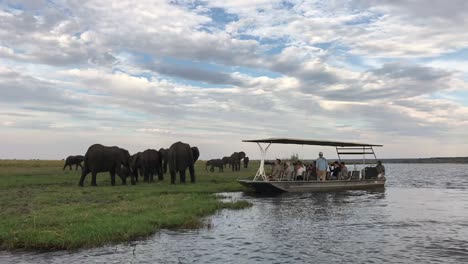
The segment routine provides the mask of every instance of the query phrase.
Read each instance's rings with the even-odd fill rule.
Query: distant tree
[[[294,153],[290,156],[290,160],[294,162],[299,160],[299,156],[298,153]]]

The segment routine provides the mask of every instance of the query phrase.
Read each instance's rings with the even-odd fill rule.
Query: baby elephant
[[[82,168],[83,168],[81,164],[84,160],[84,156],[80,155],[75,155],[77,156],[68,156],[65,162],[65,164],[63,168],[63,171],[68,165],[69,167],[69,169],[72,170],[72,165],[76,165],[75,170],[77,170],[78,166]]]
[[[207,167],[210,166],[211,166],[210,171],[213,172],[214,172],[214,167],[218,167],[219,168],[219,172],[223,172],[224,164],[224,163],[222,159],[211,159],[206,162],[206,168],[205,168],[207,171]]]

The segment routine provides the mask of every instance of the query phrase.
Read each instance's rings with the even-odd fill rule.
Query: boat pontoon
[[[282,138],[266,138],[268,139],[246,140],[242,142],[250,142],[257,143],[261,152],[260,166],[253,180],[238,180],[239,184],[252,188],[259,193],[299,192],[312,192],[335,191],[343,190],[364,189],[383,188],[386,180],[382,175],[377,176],[375,173],[370,173],[371,170],[364,168],[359,172],[354,165],[354,171],[351,171],[350,176],[343,180],[333,180],[319,181],[315,179],[311,180],[306,179],[298,180],[288,180],[278,179],[272,180],[266,174],[264,166],[267,151],[272,144],[290,144],[305,145],[328,146],[335,147],[340,162],[343,155],[362,155],[362,163],[365,167],[366,161],[366,155],[371,155],[377,160],[373,147],[382,147],[382,145],[359,143],[330,141]]]

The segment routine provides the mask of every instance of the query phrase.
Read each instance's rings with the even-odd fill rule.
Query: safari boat
[[[316,140],[281,138],[266,138],[268,139],[246,140],[242,142],[250,142],[257,143],[261,152],[260,166],[256,174],[252,180],[237,180],[241,184],[251,188],[258,193],[304,192],[319,192],[347,190],[366,189],[383,188],[385,184],[386,178],[376,174],[372,167],[366,167],[360,171],[355,169],[350,171],[348,179],[344,180],[328,180],[324,181],[312,180],[294,180],[290,181],[280,180],[270,180],[265,171],[265,160],[267,151],[272,144],[288,144],[305,145],[326,146],[335,147],[340,162],[343,155],[362,155],[362,163],[365,167],[366,161],[366,155],[372,155],[376,161],[377,158],[373,148],[383,146],[374,144],[345,142]]]

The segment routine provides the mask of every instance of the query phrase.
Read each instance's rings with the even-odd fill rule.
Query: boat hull
[[[383,188],[385,184],[385,179],[369,179],[367,180],[355,180],[349,181],[345,180],[319,181],[262,181],[240,180],[237,181],[243,185],[253,189],[258,193],[270,193],[293,192],[327,192],[331,191],[354,190],[370,189]]]

